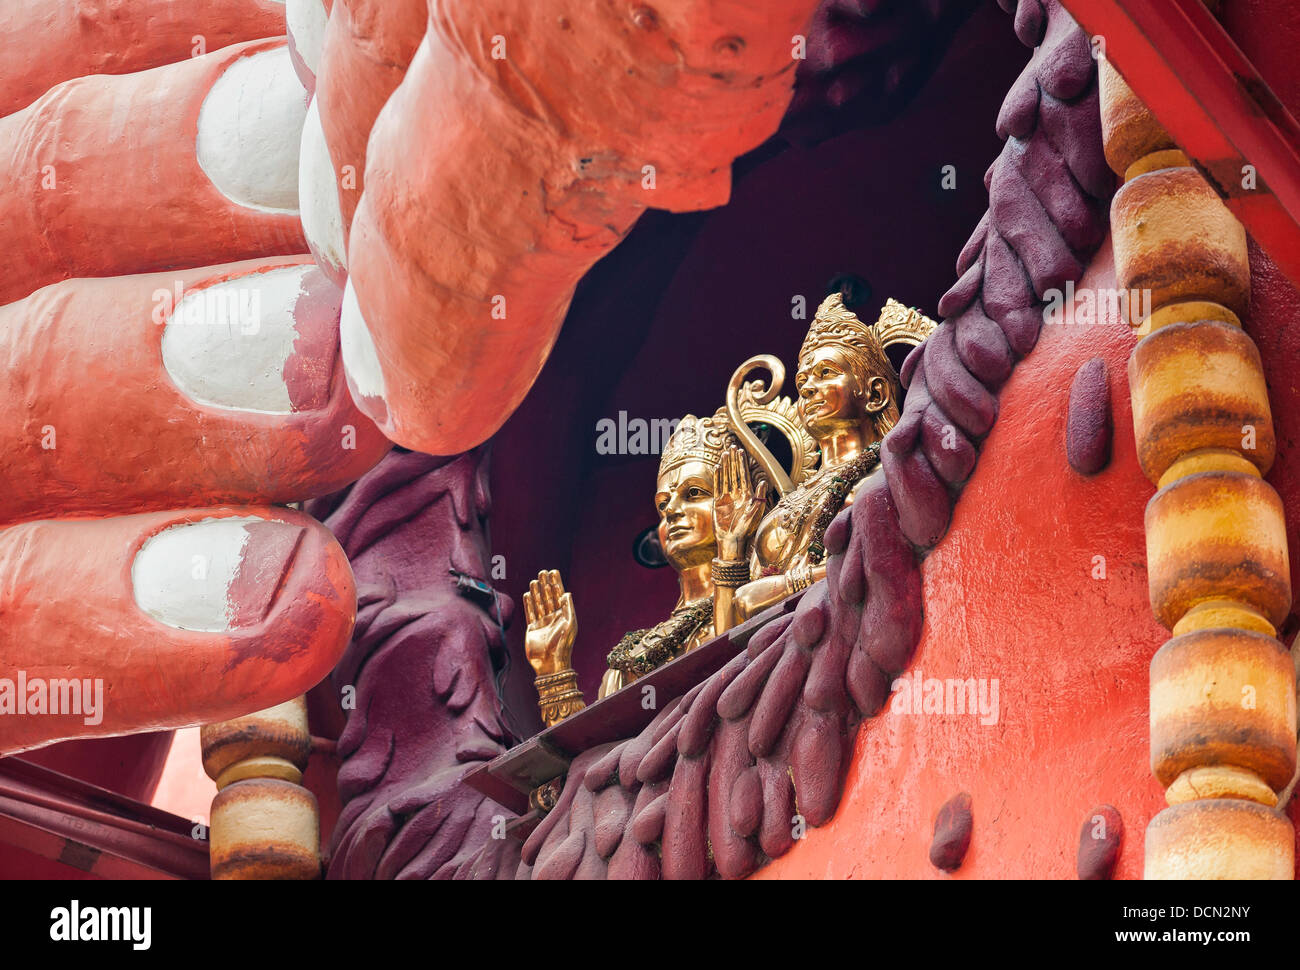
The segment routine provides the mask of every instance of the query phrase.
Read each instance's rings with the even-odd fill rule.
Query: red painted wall
[[[1143,510],[1154,489],[1137,467],[1126,367],[1135,338],[1118,323],[1107,326],[1049,326],[1002,392],[998,422],[985,444],[977,470],[957,506],[951,530],[923,565],[926,622],[912,669],[929,678],[999,678],[1000,721],[986,727],[970,716],[884,714],[863,725],[837,816],[759,874],[759,878],[947,878],[927,862],[935,815],[944,802],[962,790],[972,794],[974,823],[971,848],[956,878],[1073,878],[1081,828],[1096,806],[1114,804],[1124,820],[1125,833],[1116,878],[1142,878],[1145,825],[1164,807],[1163,793],[1149,769],[1148,672],[1150,659],[1169,636],[1149,612]],[[1280,456],[1267,478],[1281,494],[1287,511],[1293,582],[1300,582],[1300,450],[1295,447],[1300,405],[1294,372],[1300,323],[1300,295],[1252,245],[1253,300],[1247,329],[1260,346],[1274,410]],[[1116,430],[1111,466],[1090,480],[1076,475],[1064,460],[1064,432],[1070,382],[1078,365],[1099,354],[1108,364]],[[1115,285],[1109,242],[1097,255],[1079,288]],[[1093,556],[1105,556],[1106,580],[1092,579]]]
[[[926,626],[911,669],[929,678],[998,679],[999,717],[994,725],[968,715],[910,715],[886,711],[862,727],[839,814],[759,875],[763,878],[829,877],[912,878],[941,875],[927,862],[935,817],[941,805],[962,790],[971,793],[974,824],[971,848],[957,877],[1073,877],[1080,829],[1098,805],[1113,804],[1125,820],[1126,835],[1117,875],[1140,876],[1144,822],[1163,805],[1162,791],[1148,771],[1147,664],[1166,637],[1148,607],[1143,510],[1153,489],[1137,466],[1125,369],[1134,339],[1127,326],[1113,319],[1102,325],[1045,326],[1037,347],[1015,372],[1000,397],[1000,418],[986,442],[976,471],[958,504],[950,531],[923,565]],[[1087,480],[1066,464],[1064,437],[1070,384],[1077,367],[1096,355],[1108,362],[1116,434],[1111,465]],[[1104,246],[1079,287],[1115,285],[1110,245]],[[1093,579],[1097,556],[1104,557],[1105,579]]]
[[[955,878],[1074,877],[1080,831],[1095,807],[1108,802],[1120,810],[1125,831],[1116,878],[1142,878],[1145,826],[1164,806],[1163,793],[1149,770],[1148,669],[1150,658],[1169,636],[1151,617],[1147,597],[1143,511],[1154,490],[1136,464],[1126,368],[1134,338],[1121,327],[1045,327],[1037,349],[1018,368],[1000,398],[1000,418],[984,447],[979,465],[957,508],[950,532],[924,564],[926,625],[912,668],[928,677],[999,677],[1001,718],[993,727],[969,717],[884,714],[862,727],[838,815],[757,878],[949,878],[927,862],[934,820],[941,805],[962,790],[972,795],[974,821],[971,848]],[[1278,440],[1278,460],[1267,478],[1284,499],[1293,583],[1300,583],[1300,395],[1294,362],[1300,358],[1300,295],[1252,241],[1252,307],[1245,324],[1263,357]],[[1294,115],[1300,113],[1300,67],[1289,40],[1300,27],[1300,9],[1287,0],[1249,0],[1225,5],[1224,24]],[[1115,424],[1115,448],[1111,465],[1093,480],[1080,479],[1064,458],[1064,429],[1070,382],[1078,365],[1096,354],[1108,360]],[[1109,243],[1098,255],[1080,287],[1114,285]],[[1092,556],[1106,556],[1107,580],[1092,579]],[[1294,823],[1300,815],[1294,800],[1287,811]]]

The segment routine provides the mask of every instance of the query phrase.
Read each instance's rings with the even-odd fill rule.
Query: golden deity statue
[[[748,567],[752,580],[734,593],[730,624],[735,624],[825,577],[823,534],[833,518],[853,497],[861,483],[879,470],[881,440],[899,419],[902,394],[899,378],[885,351],[895,343],[920,344],[938,325],[915,310],[889,299],[875,324],[870,327],[845,307],[838,292],[821,303],[799,354],[796,378],[798,427],[790,427],[788,400],[775,400],[785,373],[778,360],[769,356],[752,357],[737,370],[727,390],[727,408],[743,444],[775,484],[781,498],[759,524],[753,540]],[[755,408],[766,408],[776,426],[789,440],[795,455],[788,475],[747,424],[757,416]],[[755,366],[764,366],[774,375],[770,390],[760,382],[743,382]]]
[[[750,576],[744,563],[748,540],[766,508],[766,482],[753,489],[749,461],[730,428],[726,411],[721,409],[711,418],[684,417],[665,445],[658,472],[655,507],[659,517],[658,538],[667,560],[679,577],[679,598],[669,617],[652,628],[629,632],[608,656],[609,669],[603,677],[598,696],[602,698],[669,661],[726,631],[731,625],[733,592]],[[565,591],[557,570],[542,571],[523,597],[526,622],[525,650],[535,673],[543,722],[549,727],[585,706],[571,661],[578,624],[571,594]]]
[[[778,396],[786,371],[779,360],[766,354],[749,359],[737,369],[727,389],[726,407],[706,419],[687,414],[663,448],[655,496],[659,542],[679,581],[679,600],[667,619],[652,628],[629,632],[609,654],[598,697],[604,697],[825,576],[823,536],[827,527],[865,479],[879,470],[880,441],[899,419],[902,393],[899,377],[885,351],[896,343],[918,345],[935,329],[935,322],[891,299],[870,327],[845,307],[838,292],[821,303],[800,351],[796,376],[797,403]],[[549,727],[585,706],[571,661],[578,626],[574,605],[556,570],[542,571],[524,595],[526,654],[535,671],[543,722]],[[776,430],[792,449],[788,473],[753,428]],[[745,380],[756,366],[768,369],[772,382]],[[769,511],[769,483],[779,498]]]

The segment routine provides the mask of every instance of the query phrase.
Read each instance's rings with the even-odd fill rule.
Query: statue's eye
[[[707,497],[708,493],[702,488],[697,486],[691,488],[688,494],[692,499],[697,499]]]

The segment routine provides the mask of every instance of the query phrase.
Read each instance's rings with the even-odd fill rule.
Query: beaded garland
[[[808,564],[813,565],[821,564],[825,555],[823,540],[826,529],[842,508],[853,487],[879,463],[880,442],[873,442],[862,454],[838,467],[825,484],[814,480],[806,489],[802,486],[782,499],[777,508],[784,506],[782,524],[790,535],[797,535],[810,515],[815,515],[808,548]],[[789,560],[766,567],[762,572],[763,576],[782,575],[789,566]],[[791,498],[802,502],[792,508]]]
[[[607,657],[608,667],[635,676],[643,676],[674,657],[683,645],[713,618],[713,597],[705,597],[674,610],[669,619],[651,628],[631,631],[625,635]]]
[[[823,498],[815,520],[809,550],[809,564],[822,563],[825,553],[823,541],[826,529],[842,508],[853,487],[879,463],[880,442],[873,442],[866,451],[840,468],[832,478],[832,482]]]

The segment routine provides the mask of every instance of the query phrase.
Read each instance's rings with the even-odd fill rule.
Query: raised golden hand
[[[526,655],[538,678],[566,670],[571,667],[572,652],[577,632],[577,619],[571,595],[564,590],[560,575],[557,570],[541,571],[536,580],[531,582],[529,591],[522,594],[527,626],[525,641]]]
[[[741,449],[733,445],[724,451],[715,469],[714,527],[718,548],[718,558],[727,561],[744,560],[747,542],[761,519],[766,506],[767,482],[760,482],[757,488],[753,487],[747,454]]]

